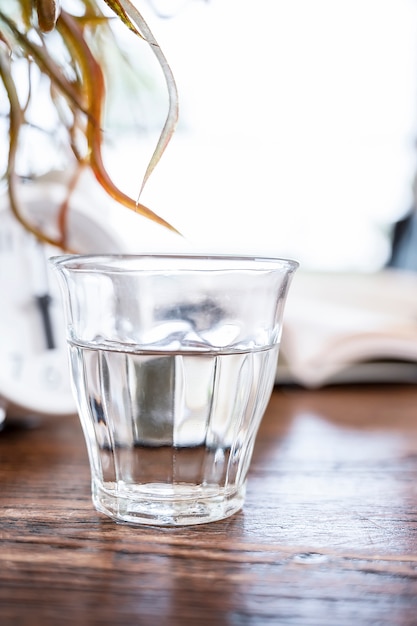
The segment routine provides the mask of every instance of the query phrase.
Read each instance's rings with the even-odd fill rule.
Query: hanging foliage
[[[175,232],[176,229],[140,201],[141,191],[160,159],[175,130],[178,118],[178,94],[172,71],[161,49],[140,12],[129,0],[104,0],[113,13],[104,13],[95,0],[80,0],[76,5],[77,13],[61,8],[59,0],[17,0],[9,3],[10,11],[0,6],[0,77],[8,99],[9,150],[5,174],[11,209],[23,226],[42,240],[65,249],[67,236],[66,229],[69,200],[83,169],[90,168],[101,187],[117,202],[143,216]],[[157,60],[164,76],[168,95],[168,113],[158,141],[139,187],[138,199],[134,199],[125,194],[113,181],[104,164],[102,155],[103,139],[103,120],[107,91],[101,58],[92,44],[96,32],[105,33],[101,44],[117,46],[117,38],[111,26],[114,19],[118,19],[132,32],[149,45]],[[59,238],[50,237],[27,219],[20,203],[18,189],[19,176],[16,167],[22,129],[28,124],[27,113],[30,103],[36,96],[31,85],[30,75],[33,64],[49,81],[51,99],[64,129],[76,164],[67,189],[67,195],[59,210]],[[14,71],[14,63],[25,60],[28,73],[28,92],[23,96],[19,91]],[[61,54],[56,54],[56,37],[59,38]],[[51,42],[51,32],[55,38]]]

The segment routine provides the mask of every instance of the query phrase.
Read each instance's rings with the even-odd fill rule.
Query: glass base
[[[122,523],[141,525],[178,526],[201,524],[220,520],[232,515],[241,509],[244,503],[246,489],[244,485],[237,489],[209,487],[186,484],[169,485],[160,483],[137,485],[116,484],[112,483],[105,485],[93,482],[92,487],[92,499],[96,510],[107,515],[116,521]]]

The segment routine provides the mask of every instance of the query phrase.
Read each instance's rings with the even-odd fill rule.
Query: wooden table
[[[76,418],[44,419],[32,422],[9,422],[0,436],[0,622],[1,626],[52,625],[197,625],[257,626],[281,624],[310,626],[417,625],[417,387],[385,387],[333,388],[317,391],[284,388],[275,390],[259,434],[250,473],[247,501],[243,511],[224,521],[190,528],[161,529],[118,525],[93,510],[90,500],[88,464],[80,427]]]

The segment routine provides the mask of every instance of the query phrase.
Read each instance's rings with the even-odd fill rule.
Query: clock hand
[[[35,295],[35,299],[39,309],[41,316],[42,322],[46,343],[47,349],[53,349],[56,347],[54,339],[52,325],[51,321],[50,306],[52,299],[48,292],[41,295]]]
[[[54,338],[50,306],[52,302],[52,298],[49,293],[49,289],[47,273],[47,267],[43,245],[38,240],[33,237],[33,251],[31,267],[34,295],[36,304],[41,316],[43,330],[47,349],[55,349],[56,345]]]

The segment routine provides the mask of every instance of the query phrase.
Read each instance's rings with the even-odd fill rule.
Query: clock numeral
[[[51,390],[55,390],[59,389],[62,385],[62,374],[57,369],[50,365],[44,368],[42,375],[44,387]]]

